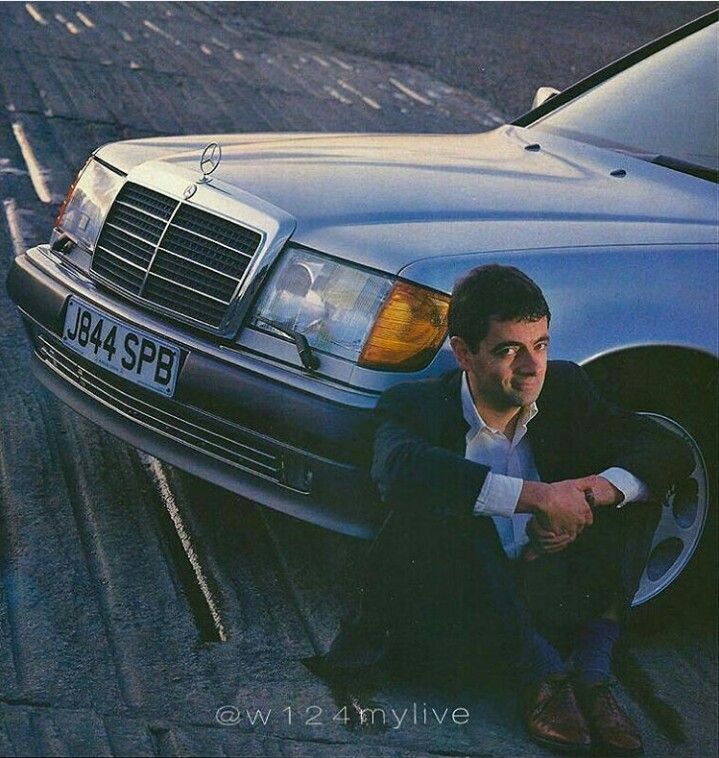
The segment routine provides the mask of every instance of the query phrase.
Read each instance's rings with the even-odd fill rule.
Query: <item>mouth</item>
[[[538,386],[539,382],[538,378],[528,378],[520,380],[513,380],[511,384],[513,388],[517,391],[528,391],[534,389]]]

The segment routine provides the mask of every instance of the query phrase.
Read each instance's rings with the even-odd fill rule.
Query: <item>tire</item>
[[[690,351],[664,351],[659,354],[647,348],[605,357],[595,365],[585,367],[593,381],[608,399],[627,409],[643,413],[684,438],[694,452],[695,466],[690,478],[675,485],[664,500],[661,519],[655,533],[649,557],[632,605],[633,617],[641,623],[661,614],[663,618],[691,613],[695,619],[713,623],[716,615],[715,602],[717,590],[717,381],[716,362],[703,356],[700,362],[689,362]]]

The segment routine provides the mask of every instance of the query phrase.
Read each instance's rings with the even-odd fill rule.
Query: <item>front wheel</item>
[[[690,477],[674,485],[665,496],[660,519],[653,536],[649,556],[631,605],[635,609],[656,597],[673,583],[690,563],[703,535],[709,510],[709,478],[706,462],[698,444],[685,428],[675,420],[656,413],[643,413],[648,417],[682,438],[691,449],[694,459],[694,467]]]
[[[643,347],[605,355],[584,367],[592,380],[606,398],[621,407],[647,415],[684,439],[692,450],[695,466],[690,477],[672,488],[663,502],[660,520],[652,540],[648,559],[631,605],[642,617],[656,616],[656,611],[676,617],[686,614],[713,620],[717,587],[717,512],[715,507],[717,495],[717,410],[719,403],[717,361],[709,356],[681,348]]]

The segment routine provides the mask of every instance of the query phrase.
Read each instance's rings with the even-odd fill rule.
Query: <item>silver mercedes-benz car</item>
[[[490,261],[519,266],[540,284],[553,310],[553,355],[582,363],[607,395],[627,407],[651,414],[691,442],[696,464],[693,476],[670,491],[636,604],[660,592],[688,562],[702,533],[715,481],[718,329],[717,20],[716,11],[637,51],[560,93],[543,87],[528,115],[488,133],[459,135],[233,134],[137,139],[98,147],[69,189],[49,241],[16,258],[6,284],[31,337],[36,377],[63,401],[120,438],[176,466],[268,506],[347,534],[369,536],[383,513],[368,476],[373,409],[380,393],[394,383],[438,374],[454,364],[446,339],[446,313],[453,282],[468,269]]]

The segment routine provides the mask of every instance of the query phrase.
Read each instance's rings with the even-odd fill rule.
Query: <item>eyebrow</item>
[[[509,347],[523,347],[524,343],[517,341],[506,341],[496,344],[498,345],[493,346],[492,351]],[[550,339],[548,334],[544,334],[535,340],[532,344],[535,345],[542,342],[549,342]]]

